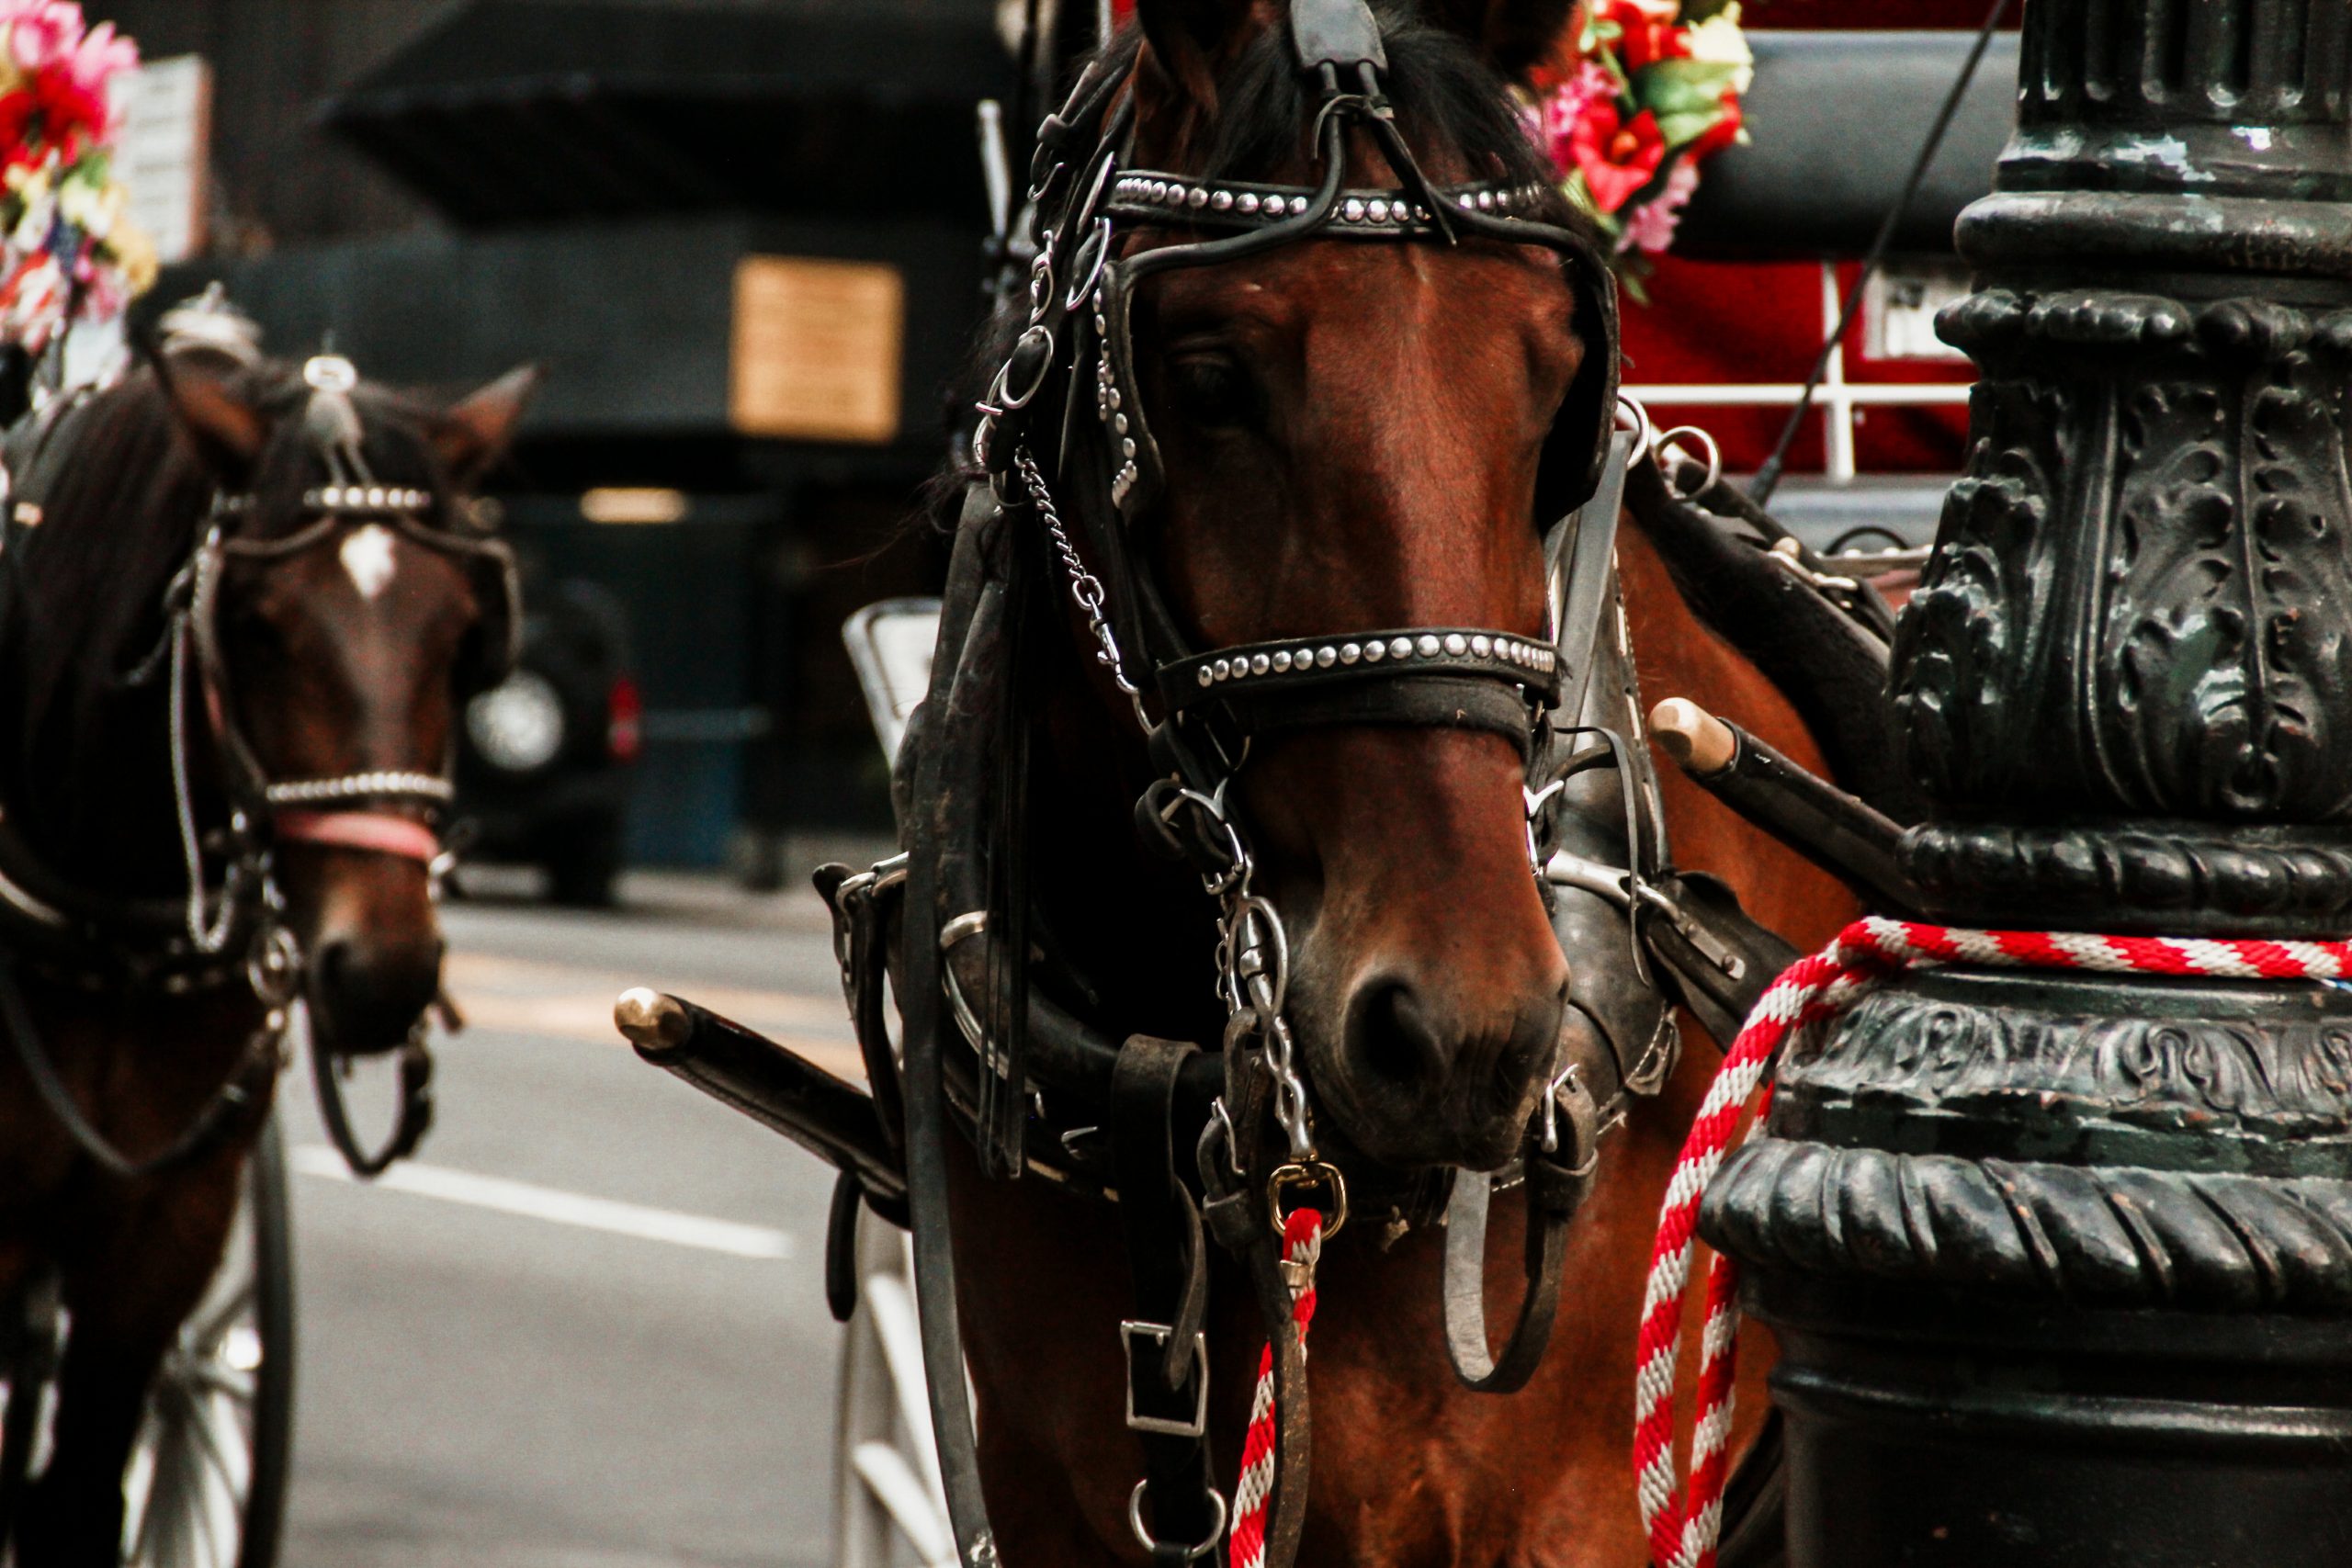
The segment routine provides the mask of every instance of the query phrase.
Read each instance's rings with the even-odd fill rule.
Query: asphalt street
[[[294,1165],[300,1350],[296,1450],[284,1563],[289,1568],[650,1568],[655,1564],[813,1564],[827,1559],[831,1529],[833,1399],[841,1336],[823,1307],[820,1269],[830,1173],[808,1155],[637,1060],[611,1030],[612,998],[632,983],[672,988],[797,1044],[847,1077],[856,1073],[820,903],[806,891],[754,899],[713,883],[638,878],[622,911],[591,914],[481,897],[448,908],[452,990],[470,1026],[437,1049],[437,1124],[416,1160],[371,1188],[346,1179],[321,1134],[306,1077],[289,1076],[281,1100]],[[390,1076],[362,1074],[353,1097],[382,1126]]]

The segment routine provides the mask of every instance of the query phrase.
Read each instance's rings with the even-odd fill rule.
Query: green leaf
[[[1638,101],[1661,115],[1695,112],[1707,106],[1719,106],[1722,96],[1734,86],[1740,68],[1736,65],[1684,58],[1657,62],[1640,73],[1634,85]]]

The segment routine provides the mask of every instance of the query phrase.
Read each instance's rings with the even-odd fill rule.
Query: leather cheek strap
[[[413,818],[385,812],[278,810],[273,817],[274,835],[281,841],[379,853],[431,864],[441,853],[441,840],[433,829]]]

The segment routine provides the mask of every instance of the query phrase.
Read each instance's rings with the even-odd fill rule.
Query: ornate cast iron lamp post
[[[1942,328],[1982,366],[1968,471],[1948,500],[1935,559],[1904,624],[1894,686],[1911,760],[1938,812],[1906,840],[1907,864],[1936,917],[1961,925],[2190,936],[2338,937],[2352,930],[2352,8],[2339,0],[2028,0],[2018,137],[1958,236],[1982,283]],[[1779,1329],[1791,1446],[1792,1564],[2092,1567],[2352,1563],[2352,996],[2314,984],[2053,976],[1948,967],[1889,981],[1787,1061],[1768,1128],[1735,1156],[1707,1197],[1703,1233],[1747,1262],[1750,1309]]]

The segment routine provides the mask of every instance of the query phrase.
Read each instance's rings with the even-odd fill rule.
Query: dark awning
[[[1752,144],[1725,149],[1710,161],[1677,236],[1677,254],[1732,260],[1860,255],[1898,197],[1915,159],[1975,39],[1962,32],[1754,32],[1748,34],[1756,56],[1755,81],[1744,105]],[[1996,163],[2015,125],[2018,37],[2008,33],[1993,40],[1919,192],[1894,233],[1894,251],[1950,254],[1953,222],[1966,204],[1990,192]]]
[[[625,0],[471,0],[322,107],[322,125],[407,183],[453,221],[469,227],[728,209],[869,215],[907,213],[980,223],[984,214],[973,124],[977,99],[1009,95],[1014,70],[990,27],[990,6],[955,0],[815,0],[765,4]]]

